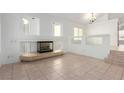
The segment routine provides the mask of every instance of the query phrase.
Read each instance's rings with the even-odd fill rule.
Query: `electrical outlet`
[[[12,56],[8,56],[8,59],[12,59],[14,57]]]
[[[7,56],[8,61],[11,63],[15,62],[16,58],[12,55],[8,55],[10,56]]]

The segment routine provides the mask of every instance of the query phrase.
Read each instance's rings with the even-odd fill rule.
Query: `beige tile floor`
[[[0,80],[120,80],[124,79],[124,74],[123,76],[124,71],[124,67],[119,66],[111,64],[105,63],[104,62],[104,61],[93,58],[90,57],[73,54],[71,54],[69,53],[62,56],[56,57],[51,58],[38,61],[34,62],[20,63],[11,64],[3,65],[0,69]]]

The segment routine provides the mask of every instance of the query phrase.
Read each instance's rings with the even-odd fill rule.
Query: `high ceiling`
[[[63,19],[69,20],[73,22],[76,22],[82,24],[88,24],[89,22],[89,18],[91,17],[91,13],[46,13],[47,14],[52,16],[64,18]],[[96,20],[99,20],[102,16],[107,15],[108,15],[107,18],[108,19],[119,19],[119,23],[121,24],[124,23],[124,13],[94,13],[95,17],[96,15]],[[39,15],[43,14],[41,15],[46,14],[44,13],[30,13],[35,17],[36,15],[39,16],[37,15],[41,16]],[[26,15],[31,14],[29,13],[24,14]],[[21,15],[21,14],[16,13],[16,14]]]
[[[49,15],[57,16],[68,20],[76,22],[81,24],[85,24],[89,23],[89,19],[91,15],[91,13],[52,13]],[[119,19],[119,23],[124,23],[124,13],[95,13],[96,18],[98,19],[103,16],[107,14],[108,14],[108,18],[111,19]]]
[[[91,15],[91,13],[51,13],[50,15],[59,17],[72,21],[82,24],[86,24],[89,23],[89,19]],[[106,14],[104,13],[95,13],[94,16],[95,14],[96,18],[100,18],[102,16]]]
[[[120,23],[124,23],[124,13],[110,13],[109,15],[109,19],[119,19],[119,23],[122,24]]]

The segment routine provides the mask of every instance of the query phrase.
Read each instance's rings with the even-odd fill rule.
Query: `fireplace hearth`
[[[37,44],[37,51],[38,53],[51,52],[53,51],[53,41],[38,41]]]

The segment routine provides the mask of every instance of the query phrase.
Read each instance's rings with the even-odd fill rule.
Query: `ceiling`
[[[91,13],[52,13],[49,15],[60,17],[68,20],[82,24],[86,24],[89,23],[89,19],[91,15]],[[124,13],[94,13],[97,19],[98,19],[103,16],[107,14],[108,14],[108,19],[119,19],[119,23],[122,24],[120,23],[124,23]]]
[[[120,24],[124,23],[124,13],[110,13],[109,15],[109,19],[118,19]]]
[[[86,24],[89,23],[89,19],[91,15],[91,13],[52,13],[49,15],[60,17],[68,20],[82,24]],[[97,13],[93,14],[95,15],[97,19],[106,14],[104,13]]]
[[[91,13],[47,13],[45,14],[57,17],[60,17],[67,20],[81,24],[85,24],[84,25],[89,23],[89,18],[91,17]],[[94,13],[95,17],[96,15],[96,20],[100,19],[100,18],[105,15],[109,15],[107,16],[108,18],[109,19],[119,19],[119,23],[121,24],[124,23],[124,13]],[[31,14],[36,16],[37,15],[41,16],[39,15],[42,14],[42,15],[46,13],[31,13]],[[28,12],[27,15],[29,14]]]

